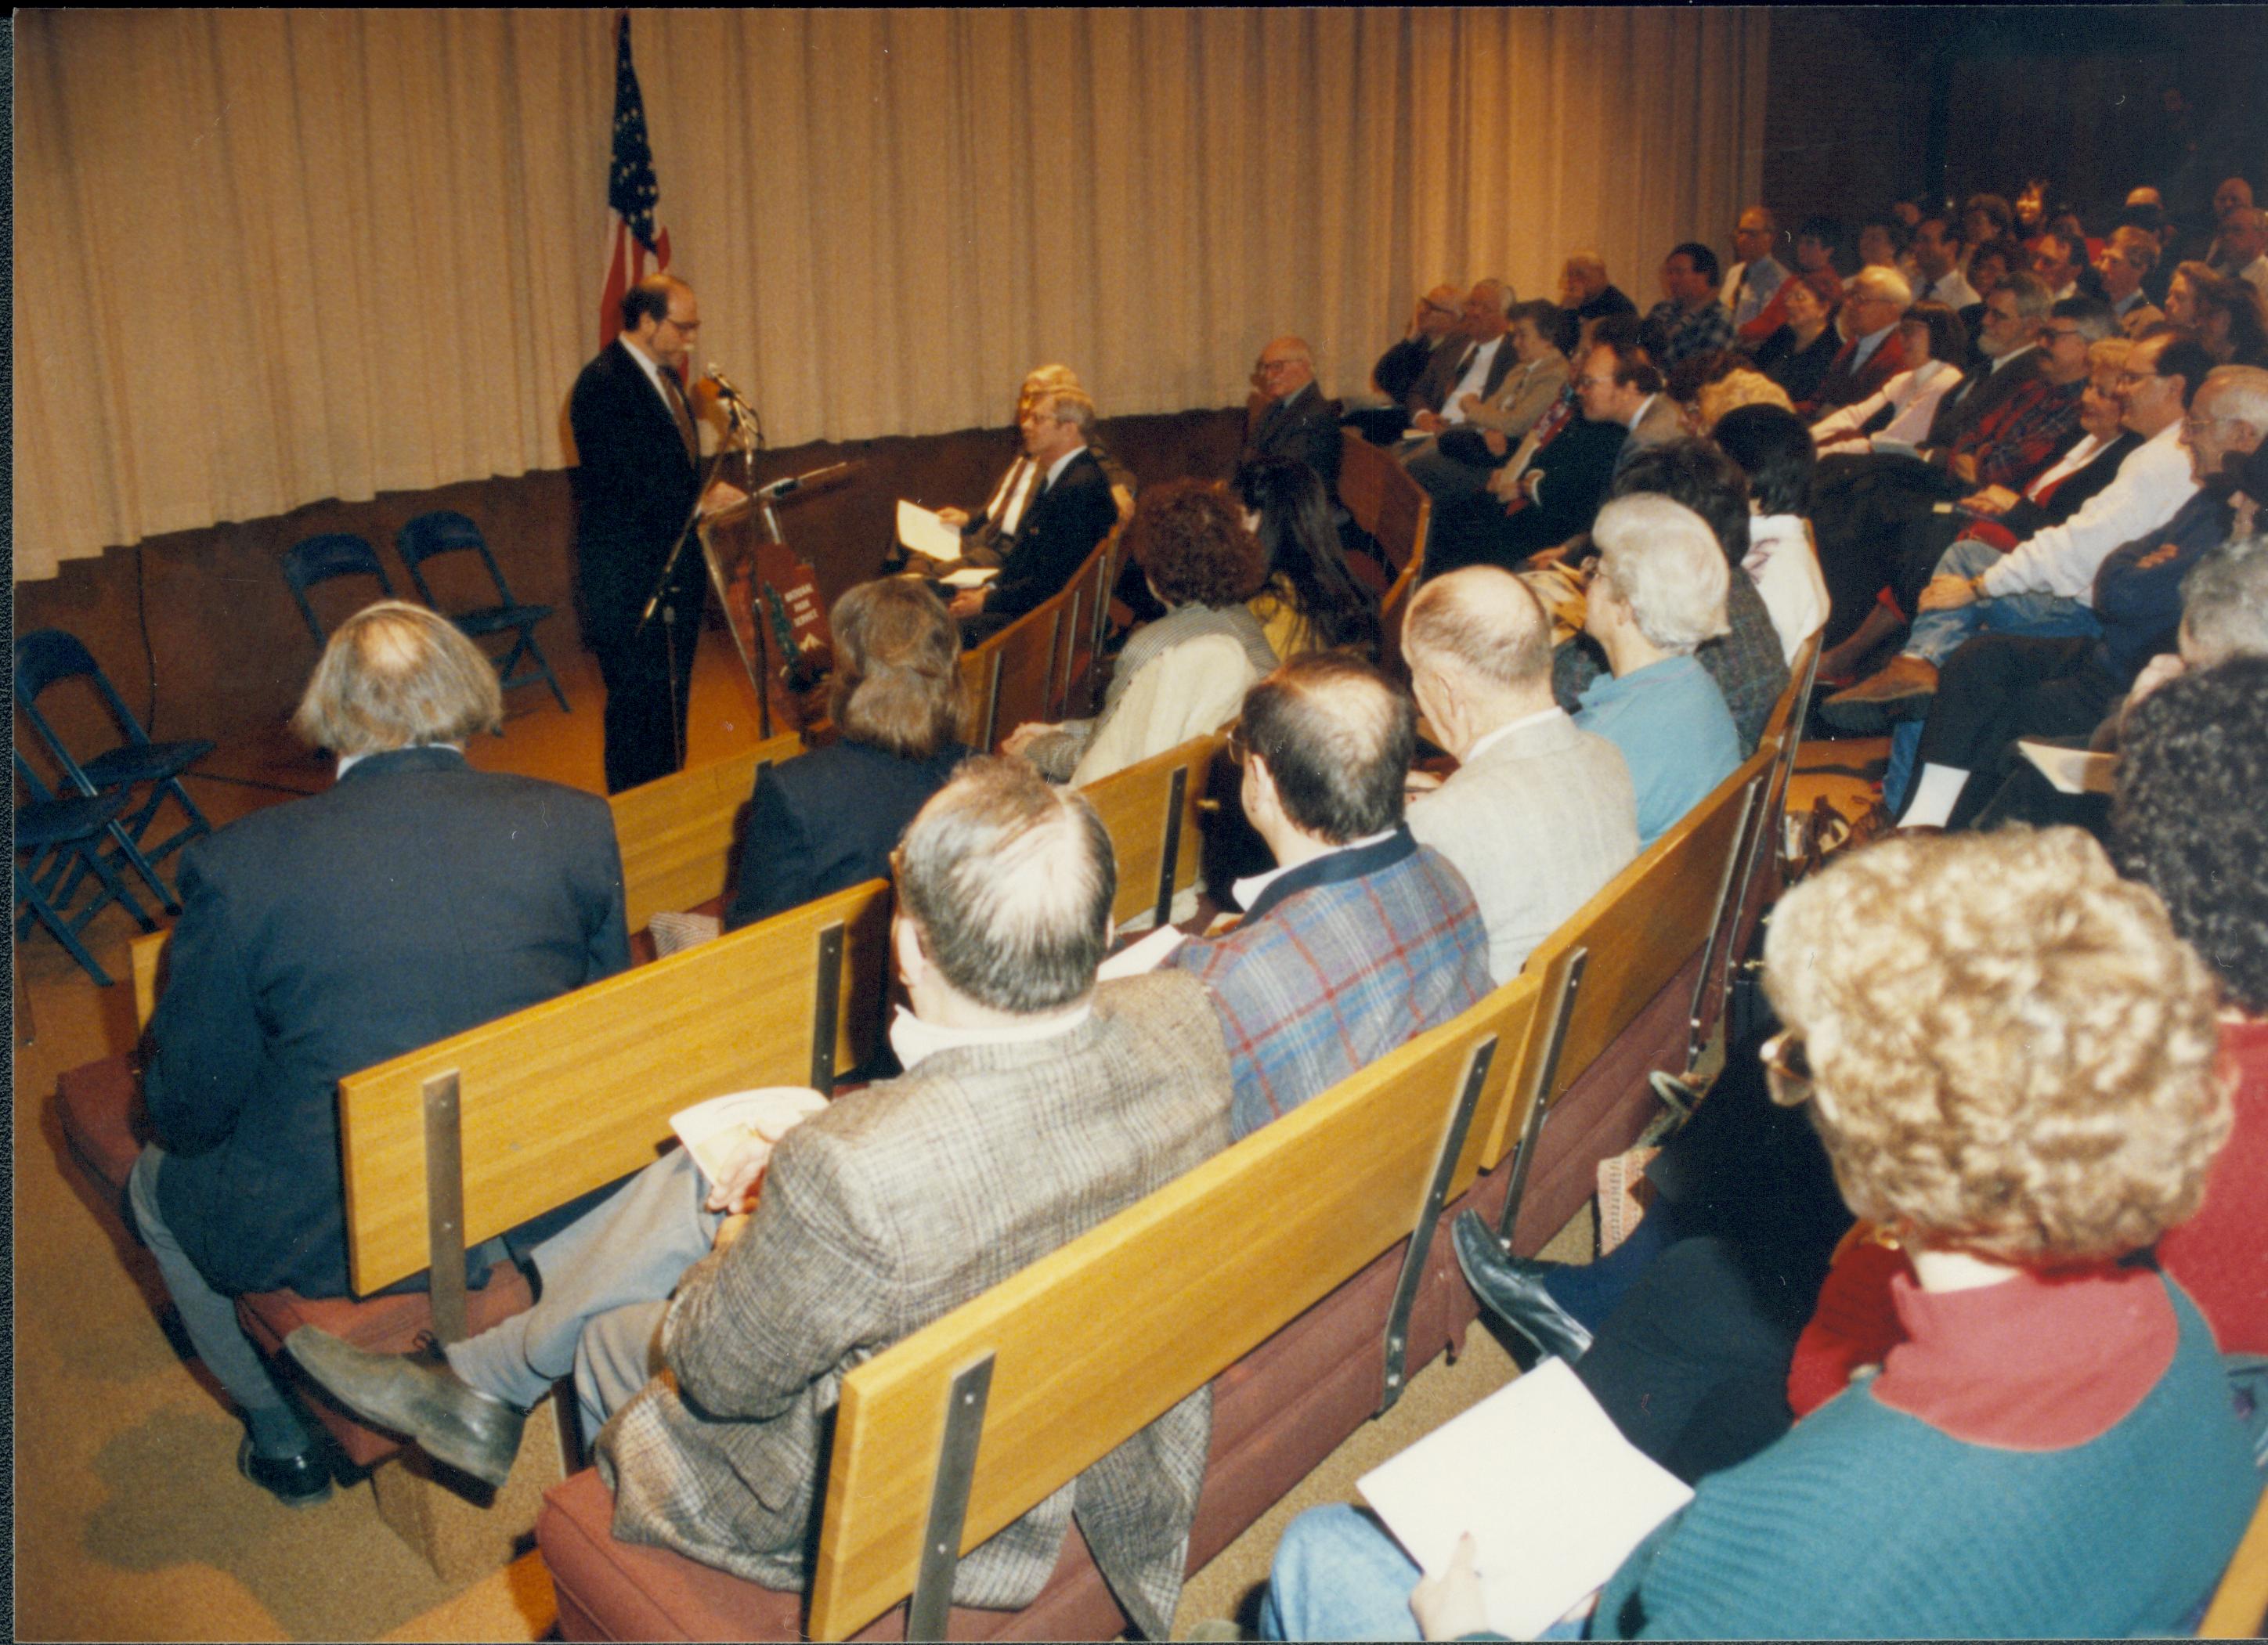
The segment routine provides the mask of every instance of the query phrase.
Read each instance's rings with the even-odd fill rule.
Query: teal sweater
[[[1703,1481],[1692,1503],[1635,1551],[1602,1590],[1591,1638],[2124,1636],[2178,1630],[2210,1592],[2242,1533],[2259,1490],[2212,1336],[2187,1297],[2170,1287],[2180,1321],[2179,1348],[2162,1377],[2128,1415],[2090,1442],[2056,1451],[2022,1451],[1963,1443],[1878,1400],[1870,1387],[1855,1384],[1750,1461]]]

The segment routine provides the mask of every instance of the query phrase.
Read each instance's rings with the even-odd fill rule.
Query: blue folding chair
[[[16,939],[21,944],[34,922],[45,926],[101,987],[113,980],[84,944],[77,934],[114,900],[127,910],[146,933],[157,928],[99,848],[104,838],[110,838],[122,857],[126,843],[116,819],[129,795],[122,789],[95,797],[55,797],[18,753],[15,754],[17,775],[26,797],[17,804],[15,820]],[[102,889],[75,914],[67,912],[74,894],[90,873]]]
[[[64,631],[47,628],[16,637],[12,672],[17,701],[71,788],[88,798],[117,792],[128,797],[121,804],[131,805],[133,791],[146,786],[147,793],[138,808],[119,819],[117,839],[126,856],[169,912],[179,913],[179,903],[158,874],[156,864],[193,839],[210,832],[210,826],[180,782],[180,775],[215,748],[209,739],[153,743],[108,679],[77,638]],[[91,679],[127,740],[84,761],[73,754],[38,706],[38,698],[53,686],[78,676]],[[155,848],[142,844],[166,798],[174,799],[188,820],[183,827]]]
[[[308,589],[334,578],[364,575],[374,579],[383,598],[394,598],[394,591],[375,549],[362,537],[350,533],[324,533],[300,540],[284,554],[283,571],[303,617],[320,649],[327,643],[327,635],[307,597]]]
[[[571,711],[567,700],[534,636],[536,626],[553,613],[551,606],[515,603],[490,548],[474,523],[461,513],[438,510],[411,519],[396,535],[395,546],[420,596],[437,610],[442,609],[424,579],[423,564],[441,554],[476,551],[495,586],[499,604],[448,614],[460,631],[475,639],[511,630],[516,636],[510,650],[496,661],[504,690],[541,682],[549,686],[563,711]],[[524,659],[530,666],[514,678]]]

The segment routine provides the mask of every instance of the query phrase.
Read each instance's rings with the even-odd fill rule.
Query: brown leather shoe
[[[1881,735],[1902,720],[1923,716],[1937,688],[1939,672],[1936,666],[1920,658],[1902,655],[1868,679],[1826,699],[1821,714],[1832,727],[1856,735]]]

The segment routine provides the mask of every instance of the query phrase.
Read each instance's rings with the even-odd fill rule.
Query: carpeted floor
[[[528,1640],[553,1623],[551,1590],[534,1554],[468,1583],[446,1583],[380,1521],[368,1484],[345,1488],[313,1509],[288,1511],[238,1477],[232,1465],[241,1428],[163,1325],[153,1270],[82,1173],[69,1163],[51,1106],[59,1073],[131,1046],[133,1006],[126,985],[99,989],[42,934],[16,950],[14,1105],[16,1630],[24,1638]],[[1462,1360],[1421,1371],[1395,1410],[1344,1445],[1290,1497],[1189,1582],[1176,1630],[1244,1608],[1262,1580],[1283,1524],[1306,1506],[1354,1499],[1353,1480],[1369,1467],[1509,1380],[1517,1369],[1502,1347],[1477,1330]],[[504,739],[475,745],[476,763],[600,788],[597,679],[585,657],[561,670],[577,709],[564,716],[540,694],[519,693]],[[276,735],[225,748],[190,787],[216,825],[320,783],[325,773]],[[721,635],[708,634],[696,677],[690,759],[715,760],[750,739],[754,697]],[[1864,810],[1883,744],[1808,745],[1792,803],[1800,809],[1822,792],[1848,815]],[[89,930],[90,946],[121,977],[132,924],[113,909]],[[1564,1232],[1551,1254],[1580,1260],[1588,1252],[1587,1215]]]

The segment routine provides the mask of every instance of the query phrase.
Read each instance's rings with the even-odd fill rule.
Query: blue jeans
[[[1992,598],[1953,609],[1922,612],[1916,616],[1904,653],[1940,667],[1960,645],[1977,634],[1990,632],[2052,637],[2091,637],[2102,632],[2089,604],[2042,593],[2022,593]],[[1966,538],[1955,541],[1938,561],[1937,574],[1969,577],[1983,573],[2004,556],[1989,544]]]
[[[1262,1636],[1270,1640],[1363,1640],[1420,1641],[1423,1636],[1408,1600],[1424,1574],[1369,1512],[1340,1504],[1310,1510],[1295,1518],[1278,1545],[1260,1617]],[[1587,1623],[1557,1622],[1539,1637],[1548,1640],[1578,1640],[1585,1636]]]

